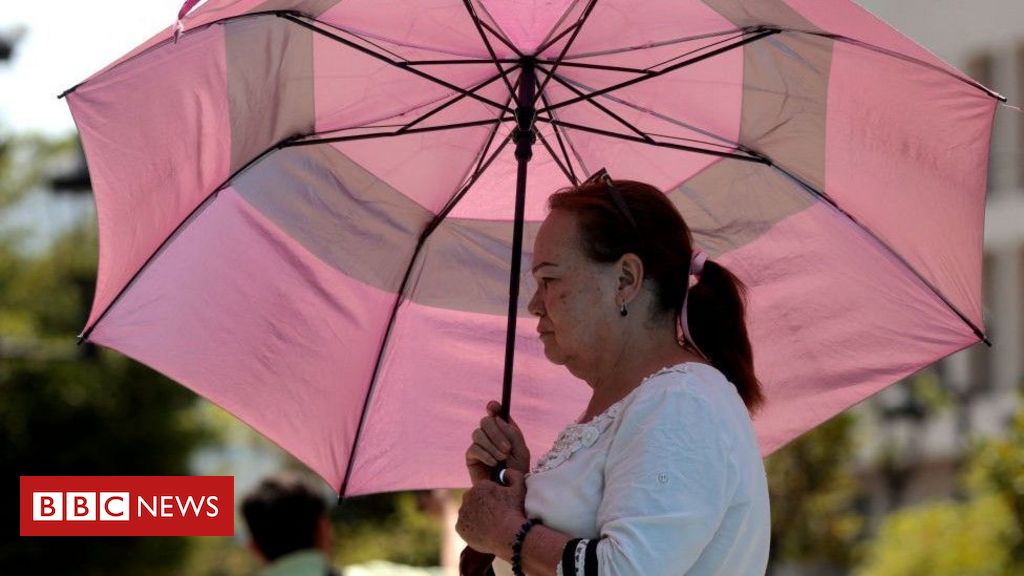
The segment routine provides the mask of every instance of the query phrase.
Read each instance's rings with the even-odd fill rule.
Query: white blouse
[[[589,422],[569,425],[560,435],[551,451],[539,459],[527,478],[526,511],[530,517],[539,517],[545,525],[575,538],[597,539],[598,575],[656,575],[732,576],[763,575],[766,569],[770,536],[770,513],[765,472],[750,417],[734,386],[717,370],[704,364],[686,363],[663,369],[652,375],[626,397]],[[494,567],[498,573],[509,573],[507,564]]]

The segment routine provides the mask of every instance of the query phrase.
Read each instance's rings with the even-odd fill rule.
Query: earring
[[[620,306],[620,311],[619,309],[620,316],[624,317],[628,315],[628,310],[627,310],[625,302],[623,302]]]

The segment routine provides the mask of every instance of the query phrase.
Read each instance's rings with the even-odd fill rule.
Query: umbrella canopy
[[[101,258],[95,300],[83,337],[144,362],[229,410],[290,452],[346,494],[467,484],[461,456],[487,401],[501,394],[517,184],[526,174],[514,153],[517,124],[536,135],[523,201],[525,263],[549,193],[605,167],[617,178],[645,180],[664,190],[694,229],[696,243],[748,284],[750,337],[768,402],[754,421],[765,453],[908,374],[983,338],[980,278],[988,142],[997,97],[848,0],[531,1],[483,0],[210,0],[183,18],[180,39],[170,28],[66,93],[85,147],[98,207]],[[522,297],[515,337],[515,416],[538,454],[585,405],[587,387],[544,359]],[[538,96],[521,97],[528,83]]]

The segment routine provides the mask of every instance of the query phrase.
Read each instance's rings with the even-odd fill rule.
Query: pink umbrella
[[[664,189],[693,226],[698,245],[736,272],[750,288],[750,322],[757,369],[766,386],[768,403],[755,420],[765,454],[902,377],[984,338],[980,294],[983,210],[989,135],[998,97],[847,0],[531,1],[485,0],[210,0],[182,18],[180,38],[171,27],[66,93],[86,150],[98,206],[100,261],[95,301],[83,337],[144,362],[230,411],[306,463],[345,495],[467,484],[461,455],[486,402],[515,374],[516,416],[538,454],[582,408],[587,387],[544,359],[523,299],[534,286],[518,274],[551,192],[605,167],[617,178],[646,180]]]

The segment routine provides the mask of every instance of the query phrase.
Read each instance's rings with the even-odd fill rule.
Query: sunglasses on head
[[[634,230],[637,229],[637,225],[629,208],[621,194],[615,186],[606,169],[602,168],[593,174],[582,183],[581,186],[596,184],[602,184],[620,213],[630,224]]]

